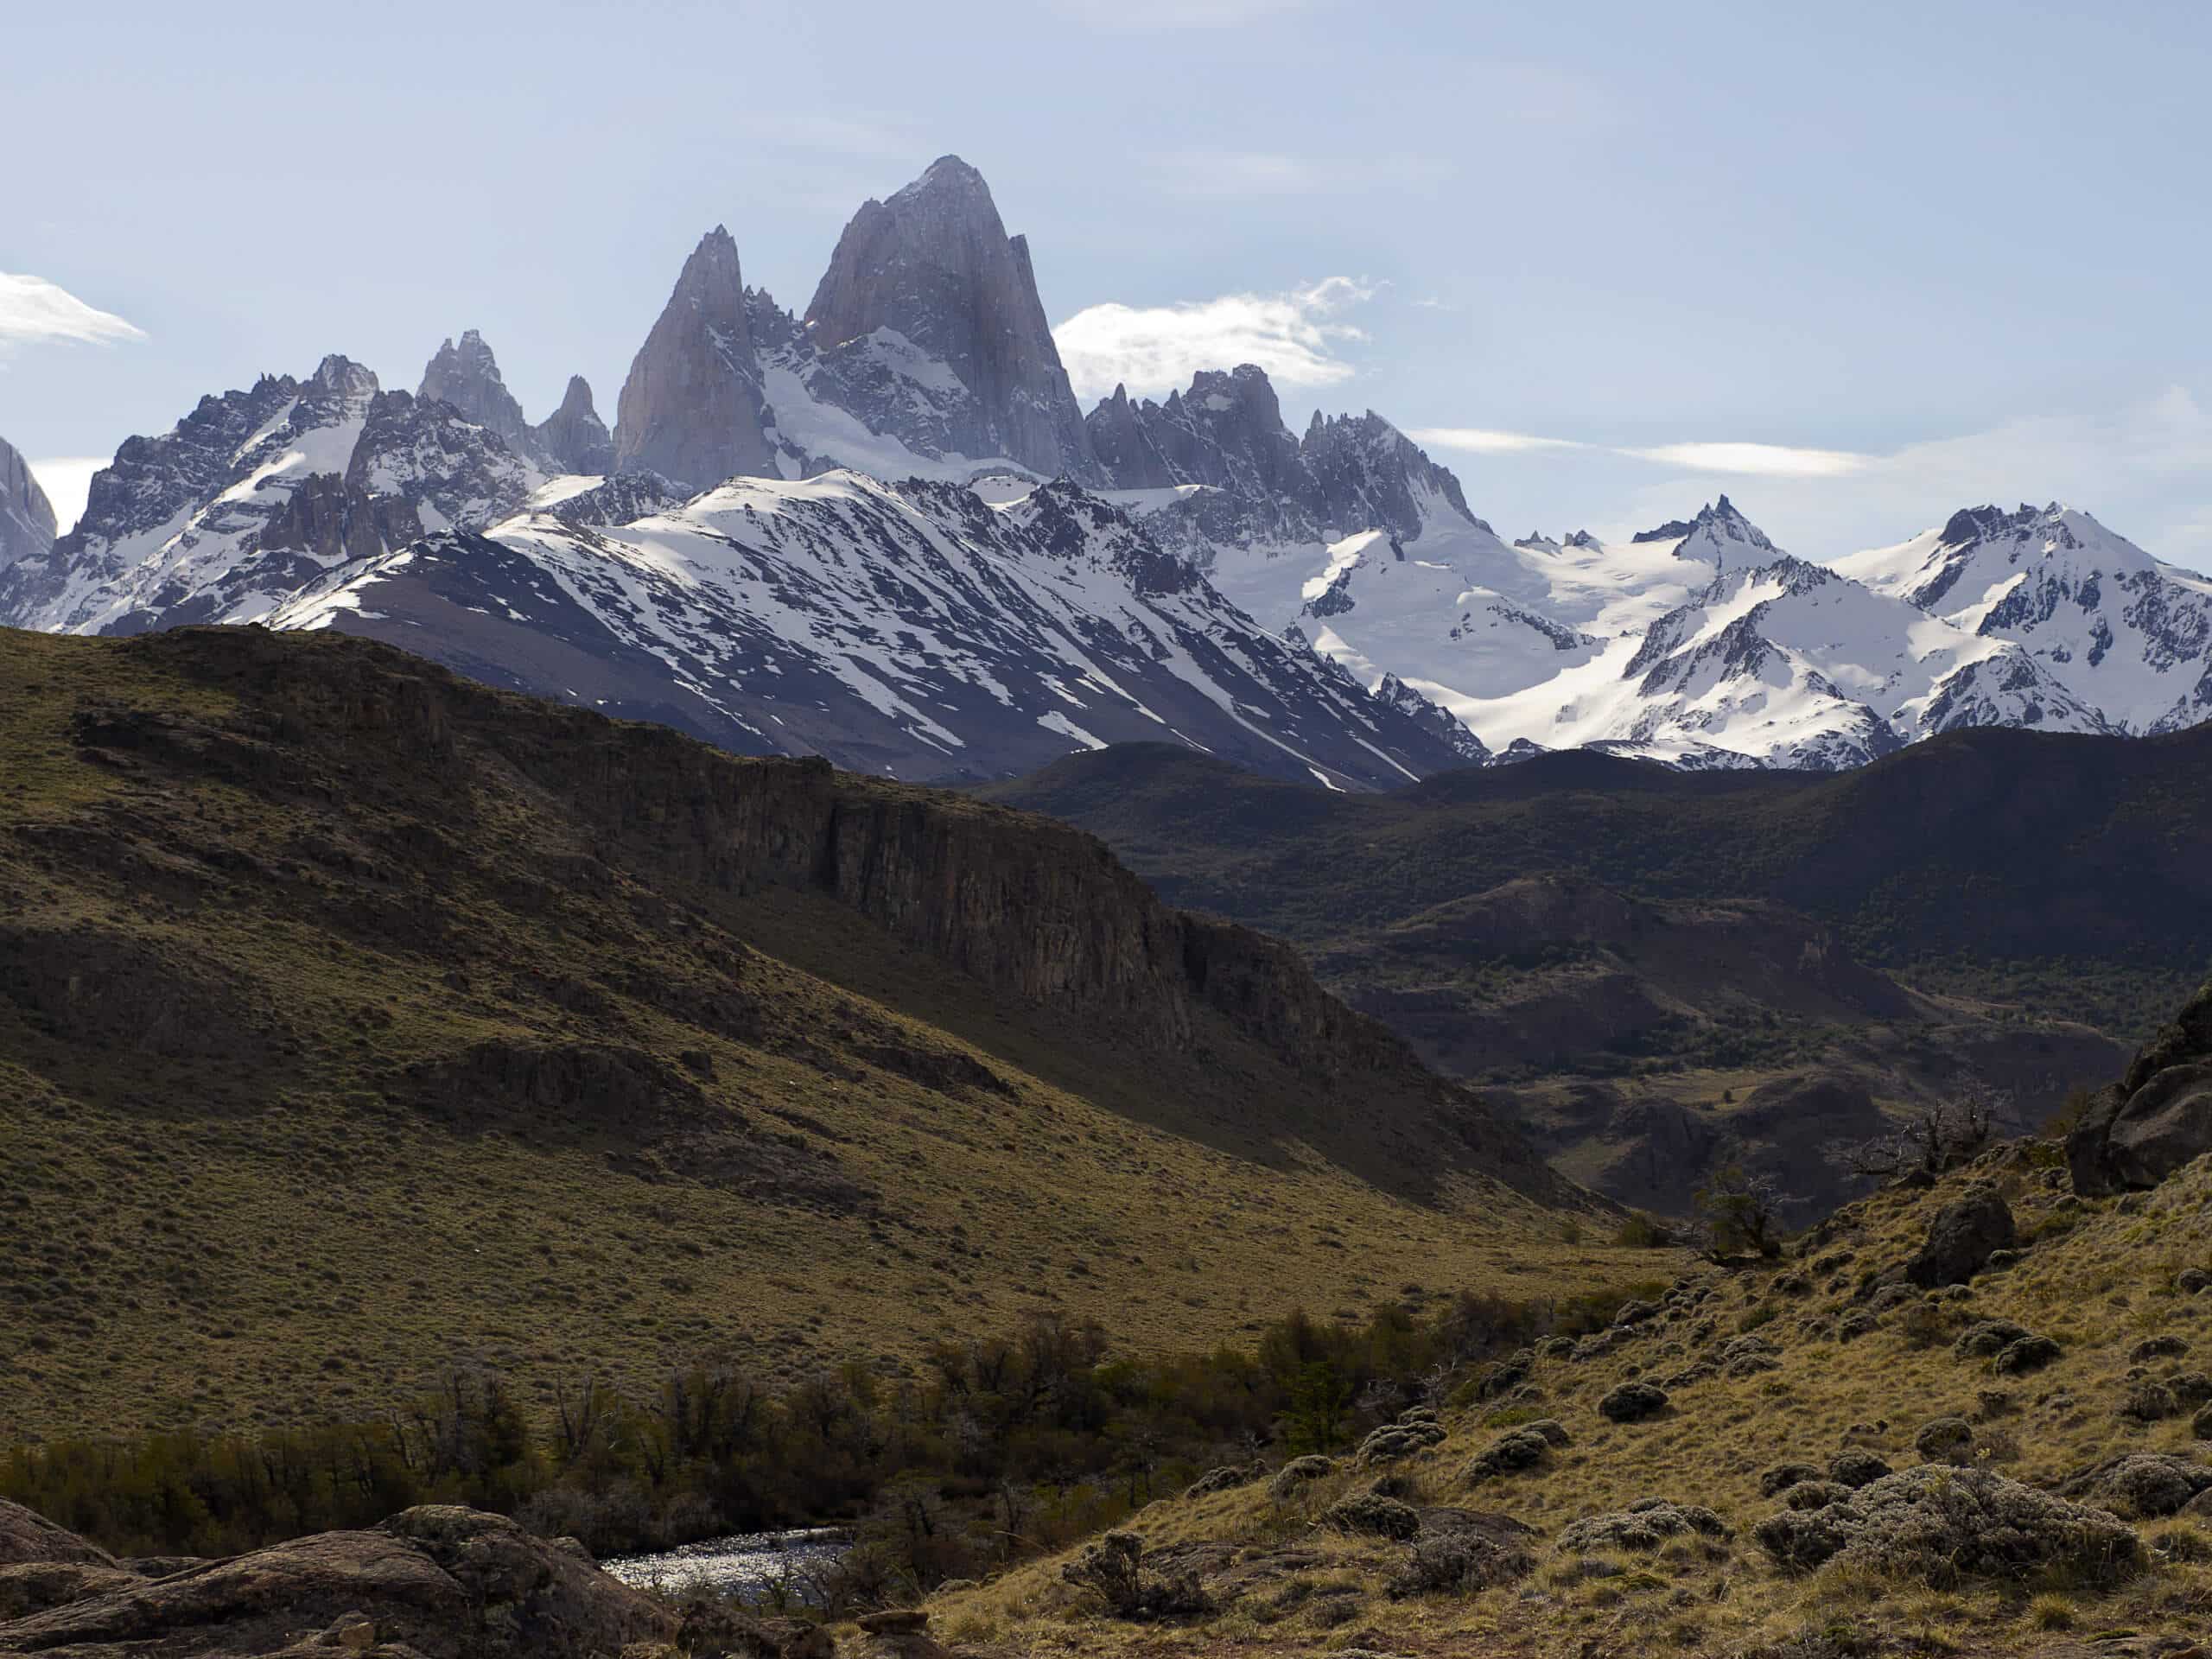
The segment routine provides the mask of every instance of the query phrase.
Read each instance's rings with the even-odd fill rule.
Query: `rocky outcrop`
[[[2206,985],[2185,1005],[2176,1020],[2138,1054],[2120,1081],[2101,1091],[2068,1139],[2067,1151],[2076,1192],[2094,1197],[2155,1185],[2212,1148],[2212,985]]]
[[[638,353],[620,392],[614,441],[615,466],[621,470],[648,469],[697,488],[708,487],[732,476],[774,474],[766,429],[772,423],[763,399],[760,369],[748,327],[747,302],[736,245],[726,228],[718,226],[702,239],[685,264],[669,301]]]
[[[1217,545],[1329,541],[1371,528],[1407,542],[1417,538],[1439,514],[1478,526],[1457,479],[1375,412],[1335,417],[1314,416],[1301,440],[1282,421],[1279,399],[1265,371],[1248,363],[1229,371],[1201,370],[1186,390],[1171,392],[1164,403],[1133,401],[1121,386],[1085,419],[1107,478],[1119,488],[1205,487],[1161,512],[1175,539]]]
[[[1905,1278],[1927,1290],[1967,1281],[1986,1265],[1993,1251],[2012,1247],[2018,1240],[2014,1217],[2001,1195],[1992,1185],[1977,1187],[1937,1212],[1921,1247],[1904,1268]]]
[[[0,566],[0,625],[53,629],[72,627],[84,620],[84,607],[71,599],[90,586],[116,580],[142,558],[160,533],[188,525],[188,516],[243,477],[255,435],[280,422],[288,434],[294,426],[284,416],[302,397],[302,383],[289,376],[264,377],[248,390],[207,397],[169,431],[157,437],[130,436],[91,481],[86,506],[77,524],[48,550]]]
[[[815,348],[832,361],[841,351],[868,354],[908,346],[944,365],[969,395],[966,407],[951,412],[944,447],[976,459],[1003,455],[1042,474],[1097,482],[1102,474],[1042,306],[1025,239],[1007,235],[983,177],[958,157],[948,156],[888,200],[867,201],[844,230],[804,316]],[[898,410],[886,406],[877,429],[899,433]]]
[[[534,446],[533,433],[520,404],[505,385],[492,350],[477,330],[470,329],[462,334],[458,345],[448,338],[428,363],[416,397],[449,404],[470,422],[498,434],[511,448],[524,450]]]
[[[596,411],[589,385],[582,376],[571,376],[560,408],[531,431],[535,446],[547,459],[568,473],[602,476],[614,471],[614,448],[612,435]]]
[[[467,421],[495,434],[508,448],[553,471],[601,476],[614,470],[613,439],[594,406],[590,386],[582,376],[571,376],[561,406],[542,423],[529,423],[520,404],[506,388],[491,348],[477,330],[470,329],[456,342],[448,339],[429,361],[416,396],[418,400],[448,404]]]
[[[56,518],[51,505],[21,454],[3,439],[0,439],[0,570],[31,555],[43,556],[52,547],[56,536]]]
[[[118,1564],[114,1557],[94,1544],[56,1525],[28,1507],[0,1498],[0,1566],[70,1565],[114,1569]]]
[[[363,427],[344,474],[347,486],[367,495],[397,496],[431,510],[442,522],[424,527],[477,529],[507,516],[520,507],[543,476],[538,468],[490,429],[468,420],[450,404],[397,392],[378,394],[368,405]]]
[[[423,534],[422,518],[412,503],[400,496],[373,496],[335,474],[317,474],[305,479],[258,537],[263,553],[294,551],[308,554],[326,564],[369,557],[399,547]]]
[[[328,1650],[432,1659],[582,1659],[675,1636],[677,1621],[652,1600],[600,1571],[581,1555],[531,1535],[508,1519],[456,1507],[427,1506],[407,1510],[369,1531],[322,1533],[149,1581],[92,1580],[93,1592],[0,1624],[0,1653],[65,1651],[77,1659],[162,1659],[188,1655],[214,1659]]]

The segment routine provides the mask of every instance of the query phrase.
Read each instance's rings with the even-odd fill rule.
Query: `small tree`
[[[1294,1452],[1325,1452],[1334,1449],[1343,1442],[1344,1421],[1352,1398],[1352,1388],[1329,1360],[1319,1360],[1302,1366],[1292,1388],[1287,1426],[1288,1444]]]
[[[1840,1147],[1840,1160],[1852,1173],[1887,1182],[1924,1184],[1971,1160],[1987,1146],[1998,1122],[2012,1116],[2012,1097],[1978,1078],[1968,1080],[1954,1093],[1928,1105],[1888,1132],[1861,1143]]]
[[[1748,1251],[1764,1257],[1778,1254],[1782,1240],[1781,1211],[1788,1200],[1770,1177],[1749,1173],[1740,1164],[1732,1163],[1717,1171],[1694,1195],[1694,1208],[1700,1220],[1705,1252],[1716,1260]]]

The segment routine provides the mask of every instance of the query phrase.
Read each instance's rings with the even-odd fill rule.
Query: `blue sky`
[[[608,417],[626,364],[701,232],[726,222],[752,281],[802,308],[846,217],[950,151],[983,169],[1011,228],[1029,234],[1047,310],[1083,378],[1180,373],[1207,358],[1256,355],[1276,369],[1287,413],[1372,406],[1429,442],[1501,532],[1622,530],[1681,513],[1724,489],[1788,548],[1815,558],[1902,538],[1969,501],[2066,499],[2175,562],[2212,568],[2212,329],[2206,328],[2212,18],[2201,5],[2002,3],[1421,5],[1287,0],[1050,0],[1020,5],[415,3],[221,13],[126,2],[99,9],[16,8],[0,70],[0,129],[11,176],[0,238],[0,432],[40,463],[108,454],[127,433],[165,429],[201,395],[345,352],[410,389],[442,336],[480,327],[533,418],[581,372]]]

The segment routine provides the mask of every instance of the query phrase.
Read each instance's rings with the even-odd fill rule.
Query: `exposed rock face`
[[[63,632],[130,631],[156,625],[207,578],[228,580],[239,557],[306,475],[342,470],[378,389],[377,378],[362,365],[334,353],[305,381],[266,376],[250,390],[206,398],[167,435],[128,439],[92,482],[85,515],[46,552],[0,569],[0,623]]]
[[[1207,486],[1160,514],[1190,541],[1237,544],[1313,542],[1378,528],[1403,541],[1416,538],[1439,517],[1477,526],[1457,479],[1376,413],[1327,418],[1316,414],[1301,441],[1284,425],[1277,396],[1264,370],[1248,363],[1230,371],[1200,371],[1186,391],[1171,392],[1165,403],[1133,401],[1121,387],[1085,419],[1103,470],[1116,487]]]
[[[518,509],[542,477],[540,470],[489,429],[468,420],[449,404],[393,392],[378,395],[369,405],[363,428],[346,468],[346,485],[368,494],[402,497],[436,515],[423,515],[424,529],[454,526],[473,529],[494,522]]]
[[[1039,299],[1026,240],[1007,235],[982,175],[956,156],[945,156],[886,201],[867,201],[845,228],[804,316],[816,348],[829,356],[857,343],[886,344],[889,334],[944,364],[970,395],[971,405],[953,418],[949,447],[976,459],[1003,455],[1041,474],[1096,482],[1100,469]]]
[[[598,475],[612,473],[614,467],[614,448],[612,435],[596,411],[589,385],[582,376],[572,376],[559,409],[531,431],[535,443],[546,457],[568,473]]]
[[[400,495],[372,496],[334,473],[308,475],[259,536],[262,552],[296,551],[309,554],[324,565],[372,556],[396,549],[423,534],[422,520],[413,504]]]
[[[1395,675],[1386,674],[1372,691],[1376,700],[1400,711],[1433,733],[1470,766],[1487,764],[1491,753],[1479,738],[1438,703],[1399,680]]]
[[[467,421],[493,431],[512,449],[526,449],[533,444],[532,430],[519,404],[505,385],[492,350],[477,330],[464,331],[458,346],[448,338],[429,362],[416,395],[419,399],[441,401],[452,404]]]
[[[434,1659],[582,1659],[674,1636],[677,1621],[648,1598],[505,1518],[448,1505],[407,1510],[373,1530],[323,1533],[151,1581],[94,1584],[93,1593],[0,1624],[0,1653],[62,1649],[85,1659],[186,1656],[263,1656],[323,1648]]]
[[[2138,1054],[2120,1082],[2102,1090],[2067,1143],[2075,1190],[2085,1195],[2103,1195],[2127,1188],[2149,1188],[2212,1148],[2212,985],[2206,986],[2186,1004],[2175,1021]]]
[[[115,1558],[92,1543],[57,1526],[29,1508],[9,1500],[0,1499],[0,1567],[34,1564],[64,1564],[105,1567],[117,1567]]]
[[[112,463],[94,476],[84,518],[47,552],[0,569],[0,623],[69,632],[131,632],[200,622],[262,620],[287,596],[335,565],[389,552],[429,529],[485,524],[512,513],[544,478],[542,468],[447,402],[383,391],[370,370],[332,354],[306,380],[266,377],[251,390],[207,399],[166,435],[127,439]]]
[[[718,226],[702,239],[684,265],[670,300],[636,357],[620,395],[614,445],[615,462],[620,470],[648,469],[695,487],[707,487],[734,475],[774,475],[759,363],[748,327],[747,301],[735,243],[725,228]]]
[[[1993,1250],[2012,1248],[2017,1240],[2015,1222],[2009,1207],[1993,1187],[1984,1186],[1945,1206],[1934,1219],[1921,1249],[1906,1266],[1906,1277],[1924,1289],[1966,1282],[1984,1267]]]
[[[56,519],[53,508],[21,454],[0,438],[0,569],[26,556],[45,554],[52,546],[56,536]]]
[[[914,779],[999,778],[1037,768],[1083,747],[1180,739],[1273,775],[1354,788],[1389,787],[1465,761],[1441,712],[1383,702],[1313,652],[1267,632],[1117,508],[1063,480],[995,509],[967,487],[913,480],[889,486],[842,472],[804,481],[738,480],[690,497],[665,481],[621,473],[582,496],[477,536],[431,535],[398,558],[346,567],[270,615],[270,626],[361,632],[499,682],[619,714],[671,722],[740,753],[817,753],[853,769]],[[623,528],[652,513],[651,530]]]

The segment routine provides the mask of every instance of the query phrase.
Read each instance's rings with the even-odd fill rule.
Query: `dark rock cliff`
[[[1525,1192],[1554,1199],[1567,1192],[1511,1128],[1492,1120],[1466,1090],[1426,1071],[1396,1037],[1323,991],[1292,947],[1240,926],[1169,908],[1092,836],[1059,823],[954,795],[840,773],[819,759],[748,760],[725,755],[672,731],[495,692],[386,647],[339,635],[296,636],[217,628],[173,632],[130,644],[237,696],[242,714],[222,735],[143,731],[141,744],[193,743],[216,764],[251,774],[257,790],[314,787],[318,774],[305,759],[335,741],[356,765],[382,751],[406,761],[397,788],[467,764],[499,766],[554,796],[598,838],[590,855],[671,892],[752,893],[779,886],[826,893],[915,949],[1006,997],[1052,1007],[1123,1041],[1200,1052],[1226,1028],[1343,1095],[1348,1113],[1409,1113],[1478,1146],[1478,1166]]]

